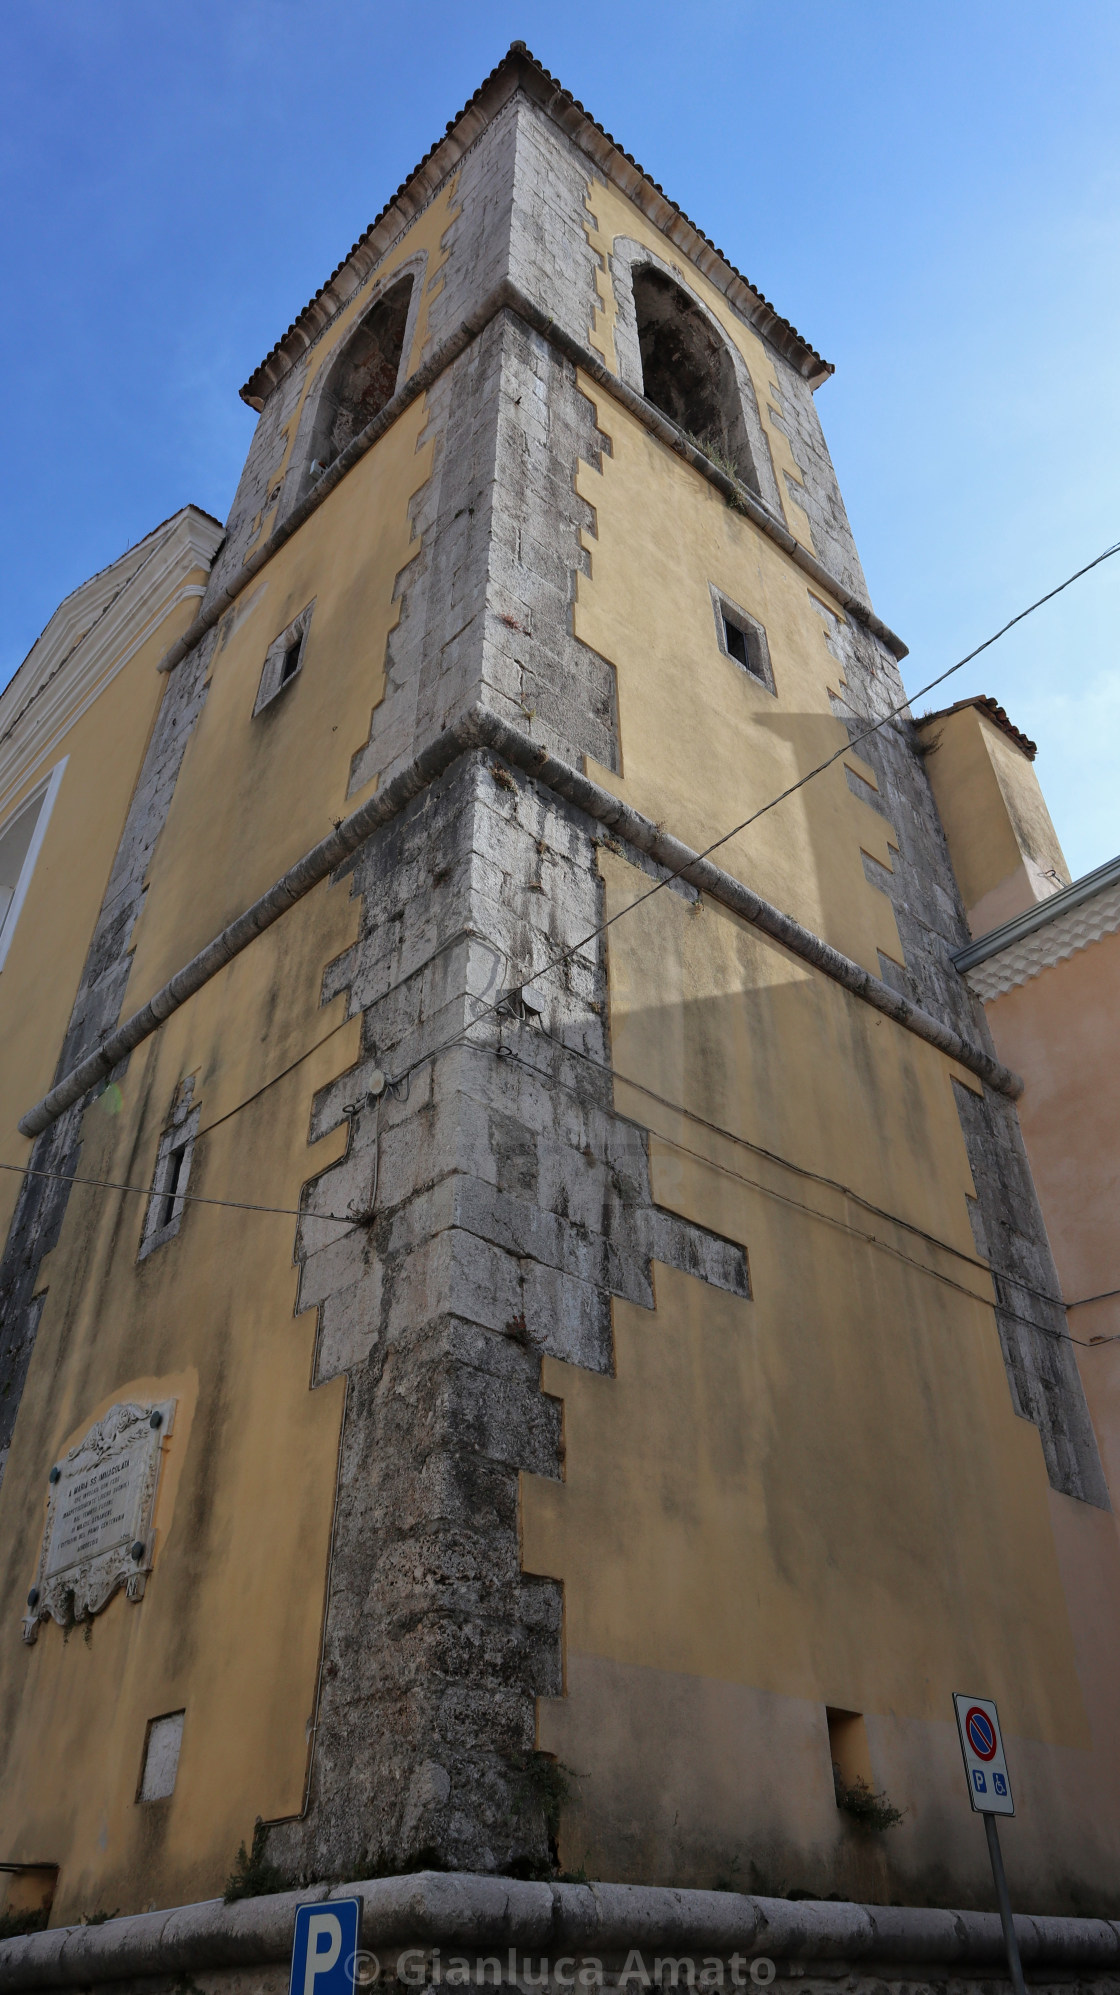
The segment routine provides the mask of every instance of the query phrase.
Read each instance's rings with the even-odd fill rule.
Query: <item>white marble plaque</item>
[[[66,1626],[99,1612],[122,1584],[133,1601],[142,1598],[151,1561],[151,1525],[164,1443],[171,1431],[175,1401],[152,1404],[122,1403],[114,1406],[51,1471],[47,1520],[36,1580],[29,1594],[23,1639],[34,1642],[41,1622],[49,1617]]]
[[[148,1458],[150,1430],[139,1430],[123,1444],[121,1452],[75,1474],[64,1473],[58,1488],[54,1521],[45,1575],[48,1579],[71,1566],[135,1540],[140,1526],[139,1510]]]

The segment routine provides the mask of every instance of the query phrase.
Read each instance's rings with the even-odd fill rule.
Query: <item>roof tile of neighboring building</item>
[[[1033,761],[1037,753],[1037,745],[1012,723],[1004,708],[992,696],[976,695],[961,700],[948,707],[920,716],[917,723],[920,727],[970,707],[977,709],[1019,747],[1029,760]]]
[[[347,301],[390,244],[422,206],[518,86],[526,87],[588,152],[603,175],[614,181],[657,224],[673,235],[696,262],[718,265],[728,297],[815,388],[835,370],[782,316],[647,173],[528,50],[524,42],[516,41],[401,185],[243,386],[240,397],[259,411],[273,388]]]
[[[981,998],[989,1001],[1120,928],[1120,855],[980,938],[952,957],[955,966]]]

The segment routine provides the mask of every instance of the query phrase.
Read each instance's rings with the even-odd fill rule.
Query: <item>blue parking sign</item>
[[[302,1905],[296,1909],[289,1995],[355,1995],[357,1956],[360,1936],[361,1900],[356,1897]]]

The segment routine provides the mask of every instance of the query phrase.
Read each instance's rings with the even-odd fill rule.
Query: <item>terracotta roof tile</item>
[[[990,695],[976,695],[961,700],[948,707],[919,717],[916,725],[923,726],[932,721],[945,718],[968,707],[974,707],[1010,738],[1032,762],[1037,755],[1037,744],[1031,740],[1012,723],[1004,708]]]

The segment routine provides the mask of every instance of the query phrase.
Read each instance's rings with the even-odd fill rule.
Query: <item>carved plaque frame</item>
[[[172,1431],[176,1401],[116,1403],[51,1470],[48,1508],[35,1581],[29,1593],[23,1625],[23,1641],[35,1643],[42,1622],[50,1618],[65,1628],[99,1613],[122,1585],[133,1603],[143,1598],[154,1549],[153,1516],[165,1441]]]

